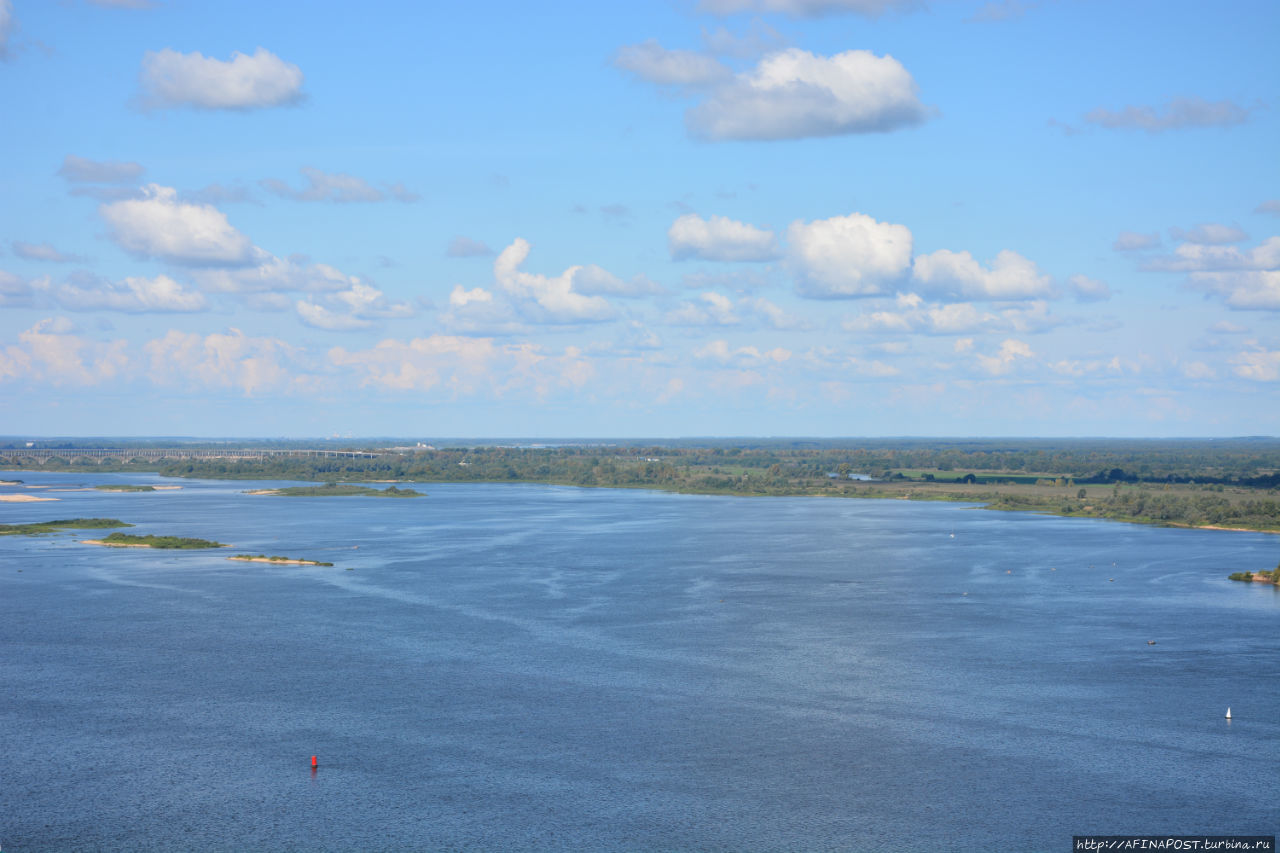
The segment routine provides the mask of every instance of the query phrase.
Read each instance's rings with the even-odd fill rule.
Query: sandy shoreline
[[[273,559],[265,557],[252,557],[230,556],[225,559],[243,562],[255,562],[275,564],[310,565],[317,566],[322,564],[318,561],[314,561],[298,559]]]
[[[55,501],[60,500],[59,498],[43,497],[39,496],[18,494],[16,495],[0,495],[0,502],[32,502]]]
[[[132,548],[151,548],[152,546],[146,544],[130,543],[109,542],[102,540],[79,540],[80,544],[89,544],[109,547]]]

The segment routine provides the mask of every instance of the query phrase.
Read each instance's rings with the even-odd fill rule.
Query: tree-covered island
[[[83,540],[85,544],[92,544],[113,547],[139,547],[169,550],[190,550],[228,547],[226,544],[197,538],[169,536],[123,534],[118,532],[110,534],[102,540]]]
[[[392,485],[384,489],[379,489],[351,484],[339,484],[332,481],[319,486],[302,486],[257,490],[251,491],[247,494],[295,497],[349,497],[353,496],[401,498],[421,497],[425,494],[412,489],[402,489]]]
[[[76,518],[17,524],[0,524],[0,535],[39,535],[73,529],[105,529],[127,527],[134,526],[119,520],[107,518]]]

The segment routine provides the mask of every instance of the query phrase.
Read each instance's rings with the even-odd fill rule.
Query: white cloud
[[[7,60],[10,55],[9,41],[17,26],[16,20],[13,16],[10,0],[0,0],[0,61]]]
[[[31,305],[33,293],[29,283],[17,275],[4,270],[0,270],[0,307],[23,307]]]
[[[889,131],[921,123],[929,113],[917,98],[915,81],[902,65],[891,56],[878,57],[868,51],[852,50],[827,58],[794,48],[766,56],[755,69],[736,75],[733,80],[714,87],[706,100],[686,113],[687,126],[693,135],[707,140],[774,140]]]
[[[454,258],[485,257],[495,254],[493,249],[489,247],[486,243],[463,236],[455,236],[448,245],[446,251],[446,256]]]
[[[104,310],[138,313],[196,312],[206,310],[207,303],[203,294],[189,290],[168,276],[159,275],[154,278],[128,277],[119,283],[99,282],[87,287],[76,284],[64,284],[54,292],[60,305],[66,309],[78,311]]]
[[[1233,371],[1237,376],[1254,381],[1265,382],[1273,382],[1280,381],[1280,350],[1268,350],[1254,343],[1252,351],[1242,352],[1231,359],[1234,366]]]
[[[980,354],[976,356],[980,368],[989,374],[995,376],[1005,375],[1013,371],[1021,361],[1032,358],[1034,354],[1029,346],[1024,342],[1013,339],[1008,339],[1003,342],[999,351],[994,356],[985,356]]]
[[[519,268],[528,256],[530,244],[522,238],[517,238],[499,255],[494,264],[494,277],[499,287],[517,302],[519,309],[534,322],[561,324],[605,321],[612,318],[615,312],[603,297],[586,295],[574,289],[574,279],[584,267],[572,266],[559,276],[553,277],[523,272]]]
[[[1193,380],[1211,380],[1217,378],[1217,373],[1208,365],[1200,361],[1193,361],[1182,365],[1182,373],[1184,377]]]
[[[695,358],[712,361],[723,365],[741,368],[750,368],[784,363],[792,357],[791,351],[779,347],[765,352],[753,346],[748,346],[731,349],[726,340],[718,339],[694,350],[693,354]]]
[[[79,183],[101,183],[114,184],[133,183],[140,179],[145,170],[142,165],[131,161],[96,161],[70,154],[65,156],[62,164],[56,174],[70,182]]]
[[[1244,310],[1280,310],[1280,269],[1221,272],[1194,272],[1189,276],[1192,287],[1221,297],[1226,305],[1232,308]]]
[[[510,305],[496,298],[492,292],[479,287],[468,290],[456,284],[449,297],[449,309],[439,317],[445,327],[456,334],[471,335],[508,335],[526,331],[525,325],[519,321]]]
[[[248,337],[234,327],[225,334],[200,335],[171,330],[162,338],[151,340],[143,347],[150,359],[149,377],[158,384],[171,384],[185,387],[234,388],[248,395],[264,392],[276,392],[298,386],[300,381],[291,371],[292,362],[300,354],[298,350],[278,338]]]
[[[1189,230],[1174,227],[1169,229],[1170,237],[1177,241],[1183,241],[1191,243],[1211,245],[1220,245],[1241,242],[1249,239],[1249,235],[1237,226],[1210,223],[1198,225]]]
[[[803,318],[789,313],[774,303],[764,298],[741,298],[738,303],[738,308],[759,318],[764,325],[776,330],[802,330],[811,328],[812,324]]]
[[[148,108],[169,108],[186,106],[203,109],[223,109],[244,110],[293,104],[302,100],[303,74],[298,67],[259,47],[252,56],[235,51],[228,62],[205,56],[198,52],[184,54],[168,48],[145,54],[140,75],[142,105]]]
[[[615,296],[626,298],[637,298],[662,293],[664,289],[655,282],[643,275],[634,276],[631,280],[625,281],[598,266],[590,264],[581,267],[573,277],[573,287],[576,292],[586,295]]]
[[[357,277],[348,275],[327,264],[313,264],[299,258],[282,259],[255,247],[252,253],[253,265],[235,268],[213,269],[193,269],[191,275],[206,291],[228,293],[275,293],[293,291],[323,293],[346,290],[360,281]]]
[[[851,215],[806,223],[799,221],[792,223],[788,230],[789,260],[798,277],[797,290],[802,295],[814,298],[842,298],[883,294],[904,276],[911,264],[912,234],[906,226],[881,222],[859,212]]]
[[[695,87],[708,85],[723,81],[733,76],[731,70],[710,56],[692,51],[665,49],[656,40],[650,39],[640,44],[625,46],[619,49],[614,58],[614,64],[621,69],[631,72],[641,79],[658,85]]]
[[[668,245],[671,257],[676,260],[695,258],[706,260],[731,262],[772,260],[777,254],[776,240],[773,232],[720,216],[703,219],[692,212],[677,218],[670,227],[668,233]]]
[[[317,328],[340,331],[367,328],[379,319],[412,317],[414,310],[406,303],[393,303],[388,301],[382,291],[357,279],[353,279],[351,288],[296,302],[295,306],[299,316],[305,324]]]
[[[1107,129],[1130,130],[1142,130],[1153,134],[1175,129],[1235,126],[1247,121],[1252,110],[1238,106],[1229,100],[1207,101],[1198,97],[1180,97],[1172,100],[1160,110],[1146,105],[1135,106],[1130,105],[1117,112],[1102,108],[1095,109],[1084,116],[1085,122]]]
[[[341,203],[364,202],[381,202],[391,198],[404,202],[416,201],[419,197],[404,188],[402,184],[391,185],[386,192],[371,185],[364,179],[344,173],[329,173],[310,167],[302,167],[300,170],[307,182],[307,186],[301,189],[295,189],[282,180],[274,179],[263,179],[259,183],[263,188],[280,197],[303,202],[330,202]]]
[[[1280,215],[1280,199],[1273,199],[1262,202],[1252,211],[1255,213],[1262,213],[1274,215]]]
[[[972,303],[927,304],[916,294],[903,294],[897,298],[896,310],[871,311],[845,320],[842,326],[847,331],[859,333],[892,334],[920,333],[935,335],[969,334],[1013,329],[1015,325],[1006,314],[978,310]]]
[[[64,318],[46,318],[19,335],[19,344],[0,348],[0,380],[33,380],[55,385],[95,385],[119,376],[128,367],[127,342],[123,340],[108,342],[93,341],[70,333],[74,327]]]
[[[1111,289],[1105,282],[1082,275],[1073,275],[1068,280],[1068,285],[1076,300],[1080,302],[1093,302],[1110,300],[1112,293]]]
[[[1041,274],[1033,262],[1010,250],[1001,251],[986,269],[966,251],[958,252],[939,250],[930,254],[917,256],[913,263],[913,279],[925,292],[943,298],[993,300],[1015,300],[1041,298],[1052,295],[1051,277]]]
[[[351,351],[338,347],[329,351],[330,361],[337,366],[353,368],[362,375],[361,384],[397,391],[427,391],[442,383],[458,394],[474,393],[482,385],[489,385],[491,381],[490,366],[502,353],[491,340],[442,335],[435,335],[427,338],[417,338],[407,342],[388,339],[367,350]]]
[[[1177,247],[1173,254],[1152,258],[1143,265],[1143,269],[1157,271],[1184,272],[1206,272],[1240,270],[1274,270],[1280,268],[1280,236],[1270,238],[1252,249],[1242,250],[1234,246],[1208,245],[1201,243],[1185,243]]]
[[[1147,234],[1125,231],[1119,234],[1111,247],[1117,251],[1138,251],[1158,247],[1162,244],[1159,234],[1155,233]]]
[[[58,263],[81,263],[85,261],[84,257],[79,255],[64,253],[47,243],[33,244],[20,241],[15,241],[10,244],[14,254],[21,258],[28,260],[53,262]]]
[[[699,9],[717,15],[729,15],[747,12],[781,13],[794,17],[817,17],[830,14],[852,13],[874,18],[891,11],[910,11],[925,5],[919,0],[700,0]]]
[[[727,326],[741,324],[741,318],[735,313],[732,300],[721,294],[713,292],[706,292],[699,295],[696,301],[683,301],[677,309],[667,313],[663,321],[670,325],[683,326]]]
[[[153,184],[147,187],[143,198],[126,200],[103,205],[99,209],[100,214],[112,229],[112,237],[121,247],[134,254],[159,258],[181,265],[243,265],[253,259],[253,248],[248,238],[229,224],[224,214],[209,205],[185,203],[178,200],[176,190]]]

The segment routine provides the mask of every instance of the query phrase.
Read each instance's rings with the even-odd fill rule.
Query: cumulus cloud
[[[1273,199],[1262,202],[1252,211],[1255,213],[1262,213],[1280,216],[1280,199]]]
[[[828,58],[793,48],[767,56],[755,67],[712,89],[705,101],[689,110],[685,120],[692,135],[707,140],[775,140],[890,131],[922,123],[929,112],[917,97],[917,85],[908,71],[892,56],[879,57],[866,50],[851,50]]]
[[[756,297],[739,299],[737,307],[741,312],[755,316],[763,325],[776,330],[802,330],[811,328],[812,324],[802,317],[789,313],[775,303],[763,298]]]
[[[732,77],[732,71],[712,57],[694,51],[665,49],[656,40],[650,39],[640,44],[621,47],[614,58],[615,66],[631,73],[644,81],[664,86],[694,87],[705,86],[727,80]]]
[[[779,13],[798,18],[806,18],[843,13],[850,13],[875,18],[887,12],[907,12],[923,6],[922,0],[700,0],[698,9],[717,15],[729,15],[746,12]]]
[[[1112,295],[1111,289],[1105,282],[1082,275],[1073,275],[1068,280],[1068,286],[1077,302],[1093,302],[1109,300]]]
[[[741,261],[768,261],[777,256],[776,240],[773,232],[720,216],[704,219],[692,213],[677,218],[670,227],[668,233],[668,244],[671,257],[676,260],[696,258],[701,260],[736,262]]]
[[[1209,272],[1193,273],[1189,276],[1192,287],[1221,298],[1228,307],[1243,310],[1263,310],[1280,311],[1280,269],[1266,270],[1250,270],[1226,272]]]
[[[663,321],[670,325],[683,326],[727,326],[741,324],[741,318],[735,312],[732,300],[722,294],[711,292],[706,292],[699,295],[697,299],[682,302],[679,307],[667,313]]]
[[[917,294],[901,294],[894,307],[868,312],[846,319],[841,326],[847,331],[874,334],[922,334],[946,336],[1001,332],[1034,333],[1046,331],[1061,324],[1049,312],[1046,302],[1038,301],[1005,307],[999,310],[981,309],[968,302],[940,303],[927,303]]]
[[[446,247],[446,256],[454,258],[486,257],[495,254],[493,249],[489,247],[486,243],[463,236],[455,236]]]
[[[797,290],[802,295],[813,298],[843,298],[883,294],[895,283],[904,277],[911,264],[912,234],[906,226],[881,222],[861,213],[807,223],[796,220],[788,229],[788,260],[797,276]]]
[[[190,274],[208,292],[247,294],[279,293],[291,291],[325,293],[349,289],[361,280],[326,264],[309,262],[304,258],[294,257],[283,259],[256,248],[251,253],[252,263],[241,267],[193,269]]]
[[[405,189],[402,184],[388,185],[386,192],[371,185],[364,179],[344,173],[329,173],[310,167],[302,167],[300,170],[308,185],[298,190],[279,179],[263,179],[259,183],[263,188],[280,197],[300,202],[330,202],[341,203],[364,202],[380,202],[392,199],[403,202],[417,201],[419,197]]]
[[[503,300],[497,299],[491,291],[478,287],[469,290],[456,284],[449,296],[448,310],[439,317],[445,328],[457,334],[489,336],[496,335],[501,336],[514,334],[525,331],[527,327],[520,321],[509,304]]]
[[[943,298],[993,300],[1015,300],[1044,298],[1052,294],[1051,278],[1041,273],[1033,262],[1013,251],[1002,250],[988,268],[984,268],[968,251],[957,252],[939,250],[930,254],[917,256],[912,267],[913,280],[927,293]]]
[[[1162,244],[1159,234],[1155,233],[1148,234],[1125,231],[1119,234],[1111,247],[1117,251],[1137,251],[1158,247]]]
[[[84,257],[80,255],[64,253],[47,243],[33,244],[20,241],[12,241],[11,247],[15,255],[26,260],[41,261],[60,263],[81,263],[85,261]]]
[[[55,298],[63,308],[76,311],[105,310],[132,313],[157,313],[198,312],[207,309],[207,302],[203,294],[185,288],[179,283],[166,275],[159,275],[153,278],[129,277],[118,283],[107,282],[91,276],[81,277],[59,287],[54,292]]]
[[[1205,272],[1243,270],[1280,270],[1280,235],[1268,239],[1252,249],[1242,250],[1234,246],[1202,243],[1184,243],[1176,248],[1173,254],[1151,258],[1143,265],[1143,269],[1154,271],[1179,272]]]
[[[130,161],[96,161],[70,154],[65,156],[62,164],[56,174],[73,183],[97,183],[116,184],[133,183],[140,179],[146,169],[141,164]]]
[[[186,54],[167,48],[157,52],[147,52],[144,57],[140,77],[142,106],[151,109],[186,107],[213,109],[245,110],[296,104],[302,100],[303,74],[298,67],[259,47],[252,56],[237,52],[227,61],[205,56],[198,52]]]
[[[340,331],[367,328],[379,319],[411,317],[414,313],[412,306],[402,302],[396,303],[388,301],[382,291],[357,279],[352,279],[351,288],[298,301],[295,306],[299,316],[305,324],[317,328]]]
[[[1198,225],[1190,229],[1185,229],[1174,227],[1169,229],[1170,236],[1174,240],[1209,245],[1221,245],[1245,241],[1249,239],[1249,235],[1237,226],[1210,223]]]
[[[0,380],[21,380],[38,381],[54,385],[95,385],[120,375],[128,366],[127,342],[123,340],[108,342],[94,341],[71,333],[74,327],[64,318],[46,318],[20,334],[18,344],[5,346],[0,352]]]
[[[147,187],[143,198],[126,200],[102,205],[98,212],[112,229],[111,237],[121,247],[136,255],[158,258],[181,265],[242,265],[252,262],[254,251],[248,238],[229,224],[224,214],[210,205],[187,203],[178,200],[176,190],[153,184]]]
[[[1033,357],[1034,353],[1026,343],[1015,339],[1007,339],[1002,344],[999,351],[995,354],[990,356],[978,354],[976,358],[979,366],[983,371],[993,376],[1006,375],[1016,370],[1019,364]]]
[[[1242,352],[1231,359],[1233,366],[1233,371],[1236,375],[1249,380],[1261,382],[1275,382],[1280,381],[1280,350],[1269,350],[1254,343],[1251,350]]]
[[[1138,106],[1130,105],[1117,112],[1102,108],[1094,109],[1084,116],[1084,121],[1099,127],[1116,130],[1142,130],[1152,134],[1177,129],[1235,126],[1246,122],[1252,110],[1239,106],[1228,100],[1208,101],[1198,97],[1182,97],[1173,99],[1161,109],[1143,105]]]
[[[171,330],[162,338],[151,340],[143,347],[149,359],[149,378],[158,384],[238,389],[248,396],[263,392],[277,392],[298,386],[300,380],[294,376],[292,363],[300,351],[279,339],[247,336],[234,327],[227,333],[217,333],[204,336]]]
[[[790,360],[793,354],[789,350],[779,347],[767,351],[763,351],[754,346],[731,348],[726,340],[718,339],[692,351],[696,359],[709,360],[722,365],[740,368],[752,368],[774,364],[780,364]]]
[[[602,297],[584,294],[575,288],[575,279],[584,268],[580,266],[572,266],[556,277],[524,272],[520,268],[528,256],[531,246],[525,239],[517,238],[503,250],[494,263],[494,278],[498,285],[507,295],[515,300],[519,310],[534,322],[561,324],[596,322],[612,319],[614,312],[610,304]]]
[[[629,280],[624,280],[596,265],[589,264],[581,267],[573,278],[573,289],[584,295],[615,296],[626,298],[639,298],[664,292],[662,287],[644,275],[637,275]]]

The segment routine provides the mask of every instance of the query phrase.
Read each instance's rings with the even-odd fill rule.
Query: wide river
[[[1164,529],[906,501],[711,497],[521,485],[424,485],[421,499],[259,497],[244,490],[276,484],[164,479],[148,475],[9,473],[26,484],[0,491],[59,498],[58,502],[0,503],[3,523],[107,515],[137,524],[130,532],[196,536],[233,544],[220,552],[109,549],[77,542],[105,531],[0,538],[0,840],[4,853],[43,850],[916,850],[1069,851],[1072,834],[1275,834],[1280,827],[1280,589],[1227,581],[1229,572],[1276,566],[1280,537],[1252,533]],[[226,560],[241,551],[333,561],[334,567],[275,566]],[[102,483],[178,484],[182,489],[132,494],[77,489]]]

